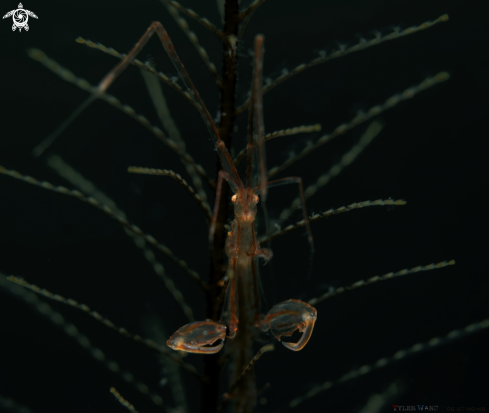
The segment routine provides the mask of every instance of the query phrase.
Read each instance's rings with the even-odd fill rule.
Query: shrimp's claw
[[[178,350],[191,353],[208,354],[213,354],[218,352],[222,349],[226,335],[226,326],[210,320],[195,322],[185,325],[176,331],[167,341],[167,345],[174,350]],[[213,345],[217,340],[222,340],[218,345]]]
[[[312,334],[315,322],[317,318],[317,310],[308,304],[298,300],[290,299],[272,307],[265,319],[261,322],[268,324],[268,327],[277,340],[281,341],[282,336],[291,336],[294,331],[298,330],[303,333],[301,338],[297,343],[281,342],[285,347],[294,351],[299,351],[303,349],[309,340]]]
[[[311,318],[298,326],[299,330],[303,333],[300,339],[297,343],[281,342],[285,347],[293,351],[299,351],[303,349],[308,342],[312,334],[312,332],[314,327],[315,319]]]

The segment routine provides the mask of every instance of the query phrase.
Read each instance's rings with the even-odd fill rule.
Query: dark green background
[[[259,387],[270,381],[266,404],[257,406],[258,412],[272,412],[314,386],[418,343],[488,317],[487,198],[487,118],[489,109],[488,10],[486,1],[288,1],[268,0],[256,13],[241,44],[238,102],[244,100],[250,83],[252,38],[258,31],[266,35],[265,76],[277,77],[284,67],[290,69],[314,58],[319,50],[336,48],[339,41],[354,45],[362,35],[370,39],[375,29],[387,34],[395,24],[404,29],[448,13],[451,20],[419,33],[314,67],[281,85],[264,97],[266,131],[320,122],[326,134],[353,117],[358,109],[365,110],[441,71],[449,71],[451,79],[382,114],[385,129],[356,162],[306,203],[310,214],[356,202],[382,198],[407,199],[406,207],[368,207],[313,224],[316,247],[311,278],[307,279],[309,248],[301,230],[273,242],[274,259],[261,273],[270,304],[289,298],[310,299],[326,291],[367,277],[455,258],[457,266],[378,283],[319,304],[316,328],[308,346],[295,354],[278,345],[276,351],[265,355],[255,368]],[[94,85],[116,64],[115,58],[74,43],[78,35],[127,53],[153,20],[160,20],[167,28],[179,54],[213,115],[217,112],[218,92],[200,59],[162,5],[156,0],[141,2],[68,2],[30,0],[23,5],[40,17],[29,20],[30,32],[11,32],[11,18],[0,22],[1,113],[0,164],[58,185],[70,186],[40,161],[30,157],[31,150],[48,135],[88,96],[27,57],[26,48],[36,47]],[[0,175],[0,270],[84,303],[130,331],[148,336],[145,326],[158,316],[168,335],[186,322],[173,300],[119,225],[96,209],[73,199]],[[208,270],[207,232],[201,211],[174,181],[164,178],[129,175],[125,170],[131,165],[173,169],[188,178],[177,157],[136,122],[103,102],[95,102],[70,127],[51,148],[116,201],[134,223],[170,247],[205,278]],[[11,397],[37,412],[123,412],[108,390],[113,385],[143,413],[159,410],[133,388],[104,368],[59,329],[7,291],[0,291],[0,395]],[[392,411],[391,405],[438,405],[443,412],[448,407],[488,407],[489,334],[485,331],[420,354],[323,393],[296,410],[311,412],[359,412],[372,394],[383,392],[395,381],[401,390],[380,411]],[[75,309],[49,302],[97,346],[157,392],[172,406],[171,392],[157,383],[166,376],[153,352],[113,333]],[[215,153],[208,134],[198,115],[178,95],[168,91],[171,110],[192,155],[213,175],[215,170]],[[308,187],[356,142],[367,125],[362,125],[296,164],[280,176],[301,176]],[[154,122],[158,122],[138,70],[131,66],[109,91]],[[205,315],[203,296],[193,282],[164,256],[157,255],[200,319]],[[268,164],[272,167],[322,134],[283,138],[267,145]],[[287,186],[271,189],[268,203],[272,218],[297,195],[296,187]],[[177,75],[156,39],[142,51],[141,60],[154,57],[159,71]],[[220,42],[194,22],[190,23],[219,69]],[[217,24],[219,18],[213,1],[185,1],[187,5]],[[184,373],[190,413],[198,411],[200,392],[193,378]],[[239,150],[245,145],[245,118],[233,140]],[[3,15],[16,6],[16,1],[2,2]],[[201,368],[202,357],[191,355],[185,359]]]

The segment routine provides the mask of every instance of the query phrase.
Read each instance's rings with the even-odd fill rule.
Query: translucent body
[[[258,332],[269,331],[280,341],[283,335],[290,336],[295,330],[304,333],[297,343],[283,343],[285,347],[295,351],[301,350],[307,343],[312,333],[317,314],[314,308],[298,300],[291,300],[275,305],[267,315],[260,314],[259,276],[257,266],[258,258],[264,258],[267,262],[272,256],[272,251],[260,248],[254,226],[259,198],[258,193],[265,200],[268,186],[264,148],[264,134],[262,97],[263,35],[257,35],[255,39],[254,67],[248,135],[246,185],[244,185],[209,113],[174,50],[166,33],[156,24],[155,31],[160,31],[163,44],[185,83],[189,86],[189,93],[198,100],[202,115],[211,133],[215,138],[215,144],[223,169],[219,172],[216,193],[216,200],[220,198],[223,180],[227,181],[234,194],[231,199],[234,205],[234,219],[225,244],[225,251],[229,261],[227,273],[228,282],[223,311],[219,322],[209,320],[191,323],[180,328],[167,342],[172,349],[196,353],[209,354],[216,353],[221,350],[225,337],[232,338],[235,349],[235,370],[232,375],[237,378],[246,367],[251,358],[252,341]],[[216,202],[209,232],[211,244],[214,236],[218,202]],[[279,179],[278,181],[298,182],[304,204],[301,179],[296,177]],[[312,247],[312,236],[309,229],[307,213],[303,204],[304,219],[309,232],[309,239]],[[252,399],[257,395],[249,393],[245,390],[246,396]],[[245,387],[254,388],[254,384],[248,383]],[[218,340],[222,340],[219,344],[214,345]]]
[[[274,305],[266,315],[260,315],[259,311],[260,303],[256,258],[261,257],[268,261],[273,253],[267,249],[261,249],[256,237],[254,225],[259,197],[255,193],[258,189],[241,188],[232,198],[234,206],[235,218],[226,241],[226,253],[229,259],[229,266],[228,273],[232,276],[227,288],[224,310],[219,323],[209,320],[188,324],[182,327],[166,342],[172,349],[196,353],[210,354],[219,352],[223,346],[223,342],[226,337],[234,338],[238,329],[244,327],[248,331],[270,332],[280,342],[283,336],[290,336],[297,330],[303,334],[297,343],[281,342],[285,347],[294,351],[298,351],[304,348],[311,336],[317,316],[317,312],[315,308],[301,301],[293,299]],[[211,346],[219,339],[223,340],[219,345]]]

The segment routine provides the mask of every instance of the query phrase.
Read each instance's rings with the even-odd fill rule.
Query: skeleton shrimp
[[[258,274],[256,264],[258,257],[263,258],[266,262],[272,258],[272,250],[260,248],[254,226],[259,198],[258,191],[265,200],[267,189],[267,181],[265,167],[263,141],[264,136],[262,98],[263,36],[258,34],[255,39],[255,47],[254,72],[252,90],[252,106],[250,110],[246,187],[241,180],[232,159],[219,134],[208,112],[182,66],[178,65],[189,83],[203,110],[205,117],[214,133],[217,149],[223,169],[219,172],[217,187],[217,200],[224,180],[228,182],[234,194],[231,199],[234,206],[235,217],[227,237],[225,250],[229,260],[227,273],[229,281],[227,287],[225,303],[220,322],[210,320],[193,322],[182,327],[173,334],[166,343],[173,349],[192,353],[211,354],[219,352],[223,347],[225,338],[235,339],[238,328],[244,332],[240,335],[247,337],[247,341],[258,332],[270,332],[279,342],[283,336],[290,336],[296,330],[303,332],[302,336],[297,343],[281,342],[285,347],[296,352],[304,348],[311,336],[317,316],[316,308],[293,298],[275,305],[266,315],[259,315],[260,302]],[[270,182],[269,184],[287,181],[298,182],[302,194],[302,183],[300,178],[286,178]],[[210,230],[211,241],[214,234],[217,202]],[[252,169],[252,163],[259,163],[261,179]],[[179,63],[177,55],[172,51],[171,58]],[[255,140],[258,144],[259,161],[256,153]],[[256,133],[252,133],[255,114]],[[307,214],[303,215],[307,224]],[[312,238],[309,231],[309,238],[312,243]],[[261,184],[253,185],[259,180]]]

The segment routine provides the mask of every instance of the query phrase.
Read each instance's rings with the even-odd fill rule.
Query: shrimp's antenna
[[[37,157],[41,156],[53,143],[70,124],[98,97],[97,95],[91,95],[80,105],[76,108],[74,112],[64,121],[62,123],[54,132],[33,149],[33,156]]]
[[[253,82],[252,91],[254,99],[254,110],[256,117],[256,130],[258,143],[260,183],[260,191],[263,203],[266,199],[267,191],[267,173],[264,143],[264,126],[263,103],[262,71],[263,71],[264,38],[265,36],[258,34],[255,39],[254,64],[255,68],[253,76]]]

